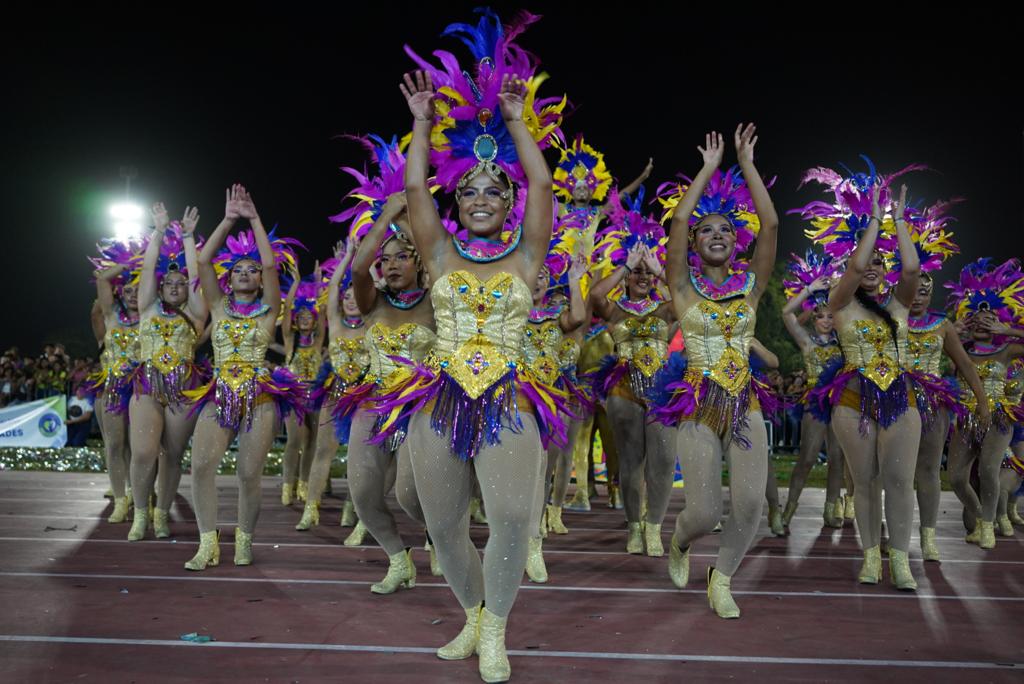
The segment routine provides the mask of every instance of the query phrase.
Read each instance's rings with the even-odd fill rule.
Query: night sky
[[[119,166],[138,167],[131,199],[144,206],[161,199],[178,218],[187,203],[200,207],[200,231],[208,235],[222,216],[224,188],[236,180],[249,186],[265,224],[304,241],[303,270],[327,255],[340,230],[326,220],[352,185],[338,167],[364,165],[364,152],[343,133],[405,133],[411,118],[396,84],[412,64],[401,49],[406,42],[423,55],[442,47],[468,58],[460,43],[437,36],[450,21],[474,21],[471,3],[438,3],[435,7],[365,2],[357,17],[300,16],[196,26],[172,23],[56,36],[24,32],[3,42],[7,90],[3,132],[4,247],[0,252],[6,296],[2,348],[15,344],[32,351],[48,339],[91,345],[87,314],[94,292],[86,256],[111,228],[107,205],[125,196]],[[545,17],[520,39],[551,75],[540,94],[567,93],[576,109],[562,125],[568,137],[583,132],[624,184],[636,176],[650,155],[656,159],[647,194],[681,170],[692,176],[701,164],[695,148],[711,128],[730,134],[726,164],[732,163],[731,133],[741,120],[759,125],[758,165],[763,174],[779,176],[772,196],[780,213],[815,198],[817,190],[796,191],[801,171],[813,165],[859,164],[858,153],[868,154],[883,173],[919,161],[936,170],[908,177],[912,196],[929,201],[963,195],[953,230],[964,254],[946,265],[945,276],[955,273],[967,258],[1020,256],[1024,251],[1021,111],[1018,102],[1022,62],[1011,23],[989,16],[882,15],[872,4],[815,4],[815,14],[798,19],[778,13],[744,14],[737,5],[713,15],[685,4],[676,16],[658,5],[624,16],[592,11],[593,4],[528,7]],[[783,219],[780,256],[806,245],[798,219]],[[848,13],[845,23],[820,18]],[[514,7],[493,6],[509,18]]]

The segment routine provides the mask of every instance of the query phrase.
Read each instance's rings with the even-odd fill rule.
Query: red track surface
[[[304,534],[292,529],[301,511],[280,506],[277,479],[267,478],[253,566],[239,569],[231,564],[235,493],[233,478],[221,478],[222,565],[197,574],[181,566],[194,553],[198,537],[188,499],[188,477],[172,513],[173,540],[125,542],[129,526],[105,523],[111,505],[100,496],[107,485],[104,475],[0,472],[0,682],[148,682],[181,681],[287,682],[356,681],[477,682],[476,661],[444,662],[432,652],[460,629],[463,614],[442,579],[429,576],[426,552],[414,553],[420,572],[418,588],[388,596],[371,595],[367,586],[384,575],[387,559],[378,547],[345,548],[339,543],[349,531],[336,526],[341,500],[326,499],[320,526]],[[860,556],[851,524],[841,531],[821,530],[821,491],[807,490],[788,539],[759,537],[732,584],[743,618],[723,621],[708,610],[702,573],[714,558],[717,540],[711,536],[694,546],[691,588],[679,593],[668,580],[665,559],[625,555],[623,515],[597,504],[591,513],[564,513],[570,535],[548,537],[544,547],[551,583],[540,586],[525,583],[509,623],[508,640],[515,682],[724,680],[754,677],[790,681],[1022,681],[1024,677],[1024,559],[1023,530],[988,553],[964,543],[956,498],[946,492],[938,533],[943,564],[921,564],[915,536],[910,561],[921,588],[916,595],[897,592],[887,583],[867,588],[854,582]],[[399,511],[398,518],[407,543],[422,548],[423,534]],[[213,636],[213,644],[187,644],[179,638],[192,631]],[[664,529],[666,544],[680,499],[678,493]],[[474,526],[473,535],[482,548],[486,526]]]

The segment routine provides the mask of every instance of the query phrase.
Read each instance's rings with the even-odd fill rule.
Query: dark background
[[[119,166],[138,167],[131,198],[143,206],[160,199],[178,216],[189,203],[201,208],[200,232],[208,234],[222,215],[223,189],[236,180],[249,186],[265,223],[305,242],[304,271],[326,255],[341,232],[326,220],[352,185],[338,167],[365,163],[360,146],[335,136],[345,133],[403,133],[411,120],[396,84],[411,64],[401,48],[407,42],[423,55],[440,46],[467,57],[460,43],[437,36],[450,21],[473,21],[472,3],[334,5],[348,12],[185,22],[185,12],[155,22],[58,33],[9,28],[2,48],[8,97],[3,110],[3,247],[0,251],[5,296],[3,348],[15,343],[30,351],[48,339],[68,341],[73,351],[92,349],[87,313],[94,294],[86,256],[111,228],[106,208],[125,194]],[[648,191],[680,170],[693,174],[700,166],[695,147],[712,127],[730,134],[740,120],[759,125],[758,166],[763,173],[779,177],[772,195],[780,212],[814,199],[816,190],[797,191],[800,172],[813,165],[859,164],[858,153],[868,154],[883,172],[914,162],[927,163],[934,171],[910,176],[911,194],[927,200],[963,195],[953,230],[964,254],[948,264],[940,280],[955,273],[968,257],[1022,255],[1022,116],[1018,102],[1022,61],[1009,17],[904,10],[884,15],[874,4],[819,4],[803,9],[777,5],[752,14],[733,4],[719,10],[630,3],[622,13],[590,4],[530,5],[545,17],[520,39],[552,76],[541,93],[567,93],[577,109],[562,125],[568,137],[581,130],[624,184],[640,172],[649,155],[656,159]],[[806,245],[798,219],[784,219],[779,258]],[[494,5],[507,18],[514,9]]]

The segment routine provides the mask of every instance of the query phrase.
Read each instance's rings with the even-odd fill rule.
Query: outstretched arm
[[[759,231],[751,261],[751,269],[755,276],[754,297],[758,298],[767,286],[776,260],[779,219],[766,187],[754,164],[753,157],[757,139],[755,124],[749,124],[745,127],[738,126],[734,135],[738,160],[744,179],[751,194],[760,225]]]
[[[203,297],[209,309],[213,309],[223,297],[212,262],[217,253],[222,246],[238,218],[241,199],[242,186],[236,184],[226,191],[225,216],[205,244],[198,257],[198,268]]]
[[[872,258],[882,219],[882,212],[878,203],[880,191],[880,185],[876,184],[872,190],[872,215],[866,228],[863,232],[852,255],[849,259],[845,271],[831,292],[829,298],[829,306],[833,312],[838,312],[851,302]]]

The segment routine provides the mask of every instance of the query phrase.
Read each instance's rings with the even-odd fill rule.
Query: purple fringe
[[[224,382],[216,377],[209,383],[193,391],[186,392],[186,396],[195,402],[190,412],[190,416],[198,415],[206,404],[212,402],[216,405],[218,423],[223,427],[237,431],[243,429],[247,431],[252,428],[253,410],[259,397],[264,394],[269,394],[273,399],[280,419],[294,412],[299,421],[305,417],[307,410],[307,396],[306,387],[287,368],[279,367],[270,373],[263,372],[241,388],[242,394],[237,394]]]
[[[918,410],[921,415],[922,433],[930,431],[933,427],[937,416],[944,411],[952,412],[956,420],[966,415],[968,409],[959,401],[960,389],[956,383],[948,379],[921,372],[908,371],[907,376],[914,392]]]
[[[730,439],[736,442],[742,449],[749,450],[753,444],[743,435],[743,431],[749,428],[749,418],[751,393],[756,391],[754,380],[738,394],[734,396],[707,377],[702,377],[697,388],[686,377],[688,362],[687,357],[674,352],[656,377],[654,385],[647,395],[651,405],[649,419],[676,428],[682,421],[694,421],[702,423],[713,429],[720,437],[724,437],[726,429],[731,425]]]
[[[825,369],[819,377],[819,382],[808,395],[809,403],[816,402],[821,410],[832,409],[839,403],[844,389],[854,377],[859,380],[860,416],[859,428],[862,435],[866,435],[869,424],[873,419],[883,430],[891,427],[909,409],[909,400],[905,372],[899,375],[886,391],[881,390],[875,383],[863,375],[855,368],[844,368],[838,371],[832,367],[842,361],[835,358]],[[818,412],[812,411],[817,418]]]

